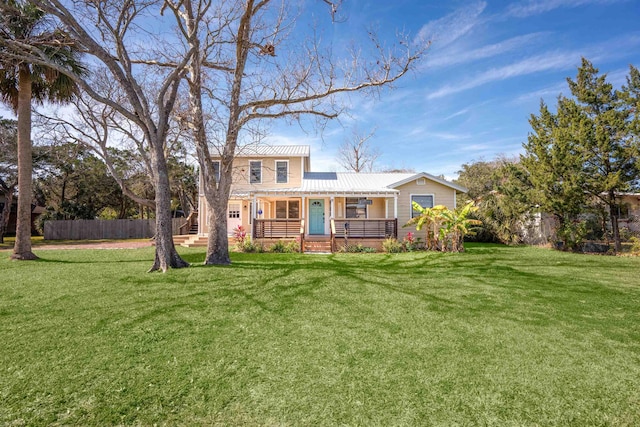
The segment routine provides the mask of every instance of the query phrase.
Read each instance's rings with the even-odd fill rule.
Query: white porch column
[[[253,241],[254,235],[253,237],[254,223],[257,216],[256,214],[257,210],[257,200],[255,195],[254,195],[252,200],[251,209],[251,213],[250,211],[251,218],[249,222],[250,223],[251,231],[251,238]]]
[[[335,218],[335,200],[333,196],[331,197],[330,198],[330,217],[331,219]]]
[[[394,219],[397,219],[398,217],[398,197],[397,195],[398,194],[394,195]]]
[[[388,198],[386,198],[384,199],[385,203],[385,219],[388,219],[388,200],[389,202]]]

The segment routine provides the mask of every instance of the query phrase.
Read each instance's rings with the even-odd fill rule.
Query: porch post
[[[255,224],[257,208],[257,200],[255,195],[253,195],[253,197],[251,207],[251,213],[250,211],[251,218],[250,220],[252,232],[251,233],[251,240],[253,241],[254,238],[253,233],[254,235],[253,230],[255,230]]]
[[[385,203],[385,219],[388,219],[388,213],[389,215],[388,208],[388,198],[386,198],[384,199]]]
[[[330,217],[331,219],[335,218],[335,206],[334,208],[335,201],[333,196],[331,197],[330,198]]]
[[[301,219],[304,220],[305,220],[306,216],[306,198],[303,194],[303,196],[301,196],[301,201],[302,205],[301,210]],[[305,227],[304,234],[306,234],[306,229],[307,225],[305,223]]]
[[[398,198],[397,194],[395,195],[394,196],[394,218],[397,219],[398,217]]]

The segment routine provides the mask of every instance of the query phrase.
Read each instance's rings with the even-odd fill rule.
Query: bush
[[[631,247],[630,252],[635,255],[640,255],[640,238],[634,236],[629,239],[632,244]]]
[[[397,239],[390,237],[389,237],[383,241],[382,246],[384,252],[389,253],[399,253],[403,251],[403,247],[402,244],[397,241]]]
[[[344,245],[340,250],[340,252],[347,253],[376,253],[376,248],[366,247],[359,243],[357,244],[352,244]]]
[[[287,244],[282,241],[278,241],[275,243],[269,248],[270,252],[277,253],[283,253],[287,252]]]
[[[256,244],[248,239],[247,239],[243,242],[242,246],[236,245],[237,249],[241,251],[241,252],[250,253],[261,253],[265,252],[265,250],[263,244],[261,243]]]

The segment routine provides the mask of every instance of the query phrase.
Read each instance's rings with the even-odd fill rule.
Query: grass
[[[145,274],[153,259],[153,249],[41,251],[36,262],[12,262],[0,257],[0,425],[491,425],[576,425],[640,425],[640,258],[574,255],[535,248],[471,245],[465,254],[337,254],[328,256],[289,254],[232,254],[233,266],[213,268],[199,265],[162,274]],[[180,248],[184,257],[195,264],[204,258],[202,250]]]

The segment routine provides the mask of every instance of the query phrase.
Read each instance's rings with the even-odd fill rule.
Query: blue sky
[[[553,107],[558,94],[569,95],[565,78],[575,76],[582,56],[586,57],[618,87],[624,83],[629,64],[640,67],[640,0],[534,0],[514,1],[344,0],[343,13],[348,18],[346,22],[326,26],[323,35],[338,46],[360,41],[368,28],[377,28],[382,38],[392,43],[398,30],[410,34],[412,39],[428,38],[432,44],[423,61],[415,70],[398,82],[394,90],[383,92],[378,100],[352,95],[350,114],[330,123],[322,133],[281,122],[273,123],[265,142],[272,144],[310,144],[313,171],[341,171],[337,157],[338,148],[355,128],[361,133],[376,132],[370,143],[382,153],[376,164],[379,169],[404,168],[455,178],[462,164],[482,159],[489,160],[499,155],[518,156],[530,129],[528,122],[530,114],[538,112],[541,98]],[[326,5],[318,0],[305,0],[309,10],[303,10],[303,18],[328,21]],[[0,115],[9,116],[7,109],[0,107]]]
[[[357,39],[371,23],[385,36],[392,37],[399,30],[431,39],[432,45],[419,68],[399,82],[394,90],[384,92],[379,100],[353,98],[351,115],[329,125],[321,135],[303,132],[298,126],[279,124],[271,128],[270,143],[303,143],[312,145],[312,170],[341,171],[336,159],[338,148],[354,127],[363,133],[377,129],[371,143],[382,153],[377,162],[379,168],[410,168],[454,179],[462,164],[482,159],[489,160],[499,155],[518,156],[530,129],[528,122],[530,114],[538,112],[540,99],[553,106],[559,94],[569,95],[566,78],[575,76],[582,56],[592,61],[616,87],[624,84],[629,65],[640,66],[640,0],[552,0],[509,2],[502,1],[346,0],[348,23],[333,26],[334,43]]]

